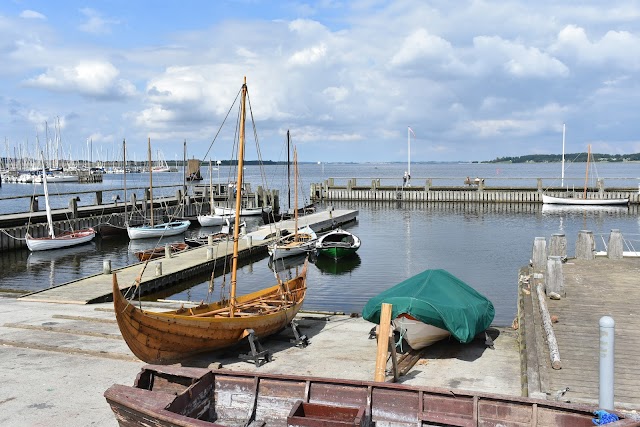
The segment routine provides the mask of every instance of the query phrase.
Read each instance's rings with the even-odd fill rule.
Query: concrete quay
[[[20,301],[6,296],[0,298],[0,379],[3,385],[0,389],[0,426],[118,426],[115,418],[102,393],[114,383],[132,384],[143,363],[135,358],[120,335],[111,304],[75,305]],[[361,318],[327,313],[301,313],[298,317],[301,332],[310,339],[307,348],[299,348],[288,342],[293,335],[290,329],[261,342],[265,349],[271,350],[273,360],[259,368],[238,358],[249,351],[248,346],[203,355],[196,359],[183,362],[183,366],[207,367],[212,363],[221,363],[224,368],[239,370],[367,380],[374,380],[376,341],[367,338],[373,325]],[[486,348],[484,333],[468,346],[445,341],[429,348],[421,360],[400,381],[404,383],[516,395],[520,395],[520,371],[515,331],[508,328],[490,328],[489,333],[494,339],[494,349]],[[147,309],[167,310],[177,308],[177,304],[145,303]]]

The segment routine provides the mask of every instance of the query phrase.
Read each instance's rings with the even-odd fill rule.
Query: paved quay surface
[[[0,295],[0,426],[116,426],[117,422],[102,394],[113,383],[131,385],[143,364],[132,355],[121,336],[110,303],[82,305],[20,301],[12,297]],[[248,346],[205,355],[183,363],[184,366],[206,367],[213,362],[219,362],[227,369],[355,379],[373,380],[377,342],[367,338],[373,325],[363,319],[341,315],[302,312],[299,316],[301,332],[309,338],[310,344],[302,350],[287,341],[294,335],[289,329],[262,343],[273,355],[273,361],[256,369],[254,364],[241,361],[237,356],[248,351]],[[519,355],[516,332],[508,328],[490,328],[489,333],[494,339],[494,349],[486,348],[484,334],[468,345],[445,341],[430,347],[424,357],[399,381],[403,383],[516,395],[521,391]],[[144,306],[171,309],[173,305],[147,302]]]

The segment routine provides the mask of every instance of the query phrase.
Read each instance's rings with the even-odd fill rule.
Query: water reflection
[[[346,257],[335,259],[331,257],[322,256],[318,256],[315,262],[316,267],[323,273],[336,276],[349,274],[355,271],[361,264],[361,259],[357,252]]]

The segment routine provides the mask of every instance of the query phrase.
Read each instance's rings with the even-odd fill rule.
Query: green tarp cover
[[[493,320],[495,312],[493,305],[489,300],[468,285],[445,270],[427,270],[404,281],[370,299],[364,307],[362,314],[365,319],[371,322],[379,324],[382,303],[392,304],[392,319],[405,313],[423,322],[449,331],[455,338],[464,343],[471,342],[475,335],[487,329]]]

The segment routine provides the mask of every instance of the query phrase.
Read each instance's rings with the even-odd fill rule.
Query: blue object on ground
[[[593,412],[598,418],[593,418],[593,423],[596,425],[603,425],[611,423],[619,420],[619,417],[617,415],[606,412],[608,411],[602,410],[598,410]]]

